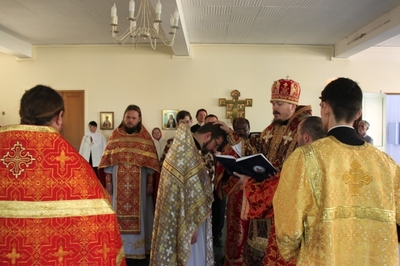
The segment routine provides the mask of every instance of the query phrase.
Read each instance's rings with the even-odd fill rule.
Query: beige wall
[[[58,90],[85,90],[86,124],[91,120],[99,121],[99,111],[115,111],[116,125],[121,121],[124,109],[130,104],[137,104],[142,108],[144,125],[150,130],[156,126],[161,127],[161,109],[185,109],[191,112],[193,117],[198,108],[204,108],[224,119],[225,107],[218,107],[218,98],[231,98],[230,92],[236,89],[241,92],[240,99],[253,98],[253,107],[246,107],[246,117],[251,121],[252,131],[260,131],[268,125],[272,118],[269,100],[272,82],[287,75],[301,84],[302,90],[300,104],[312,104],[314,114],[319,115],[319,95],[329,78],[342,76],[352,78],[358,82],[365,92],[400,92],[400,48],[372,48],[345,60],[331,59],[332,47],[280,46],[192,45],[193,58],[171,58],[169,48],[161,47],[154,51],[147,47],[138,47],[135,51],[129,46],[114,46],[36,47],[34,60],[19,60],[12,56],[0,53],[0,67],[1,71],[0,88],[0,125],[19,123],[18,110],[19,100],[25,90],[37,84],[49,85]],[[174,131],[164,131],[164,137],[171,137]],[[106,136],[111,132],[105,131]]]

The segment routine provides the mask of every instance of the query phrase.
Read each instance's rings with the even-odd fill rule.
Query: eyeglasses
[[[218,144],[217,140],[215,139],[213,139],[215,143],[215,148],[217,148],[221,146],[221,144]]]

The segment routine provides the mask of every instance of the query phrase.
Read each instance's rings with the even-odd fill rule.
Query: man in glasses
[[[207,123],[192,134],[189,127],[185,124],[180,125],[164,161],[162,168],[155,214],[150,263],[155,266],[160,265],[214,265],[213,253],[211,219],[210,215],[213,198],[211,182],[208,169],[202,156],[202,152],[214,152],[222,145],[226,138],[226,132],[220,127],[226,124],[220,124]]]

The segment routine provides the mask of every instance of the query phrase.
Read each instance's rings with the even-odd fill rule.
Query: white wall
[[[155,52],[147,47],[138,47],[135,51],[129,46],[40,46],[35,48],[35,60],[18,60],[12,56],[0,53],[0,93],[0,125],[18,123],[19,100],[24,91],[38,84],[48,85],[58,90],[85,90],[85,125],[91,120],[99,121],[99,111],[115,111],[115,124],[120,123],[124,109],[130,104],[137,104],[142,108],[144,125],[150,130],[156,126],[161,127],[161,109],[185,109],[191,112],[193,117],[198,108],[204,108],[224,119],[225,107],[218,107],[218,98],[231,98],[230,91],[237,89],[242,93],[239,99],[253,98],[253,107],[246,107],[246,117],[251,121],[252,131],[260,131],[271,122],[270,88],[274,80],[289,76],[300,83],[302,90],[300,104],[312,104],[315,115],[319,115],[319,95],[329,78],[344,76],[356,80],[365,92],[400,92],[400,76],[398,72],[400,64],[400,48],[373,48],[356,55],[346,60],[331,59],[332,47],[284,46],[217,45],[193,45],[192,50],[193,54],[192,58],[171,58],[169,47],[159,47]],[[171,137],[175,131],[163,131],[165,137]],[[112,132],[104,131],[107,136]]]
[[[400,123],[400,95],[387,95],[386,100],[387,113],[386,118],[386,125],[393,122],[394,123]],[[399,164],[400,164],[400,145],[397,144],[397,145],[390,141],[387,141],[386,145],[386,149],[385,151]],[[400,136],[397,136],[397,138],[400,138]]]

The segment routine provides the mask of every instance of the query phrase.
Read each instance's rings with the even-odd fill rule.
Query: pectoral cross
[[[224,98],[220,98],[219,101],[219,106],[226,106],[226,118],[230,119],[232,123],[234,119],[241,117],[245,118],[245,107],[250,106],[252,106],[252,99],[239,100],[240,92],[237,90],[235,90],[231,92],[232,100],[227,100]]]

